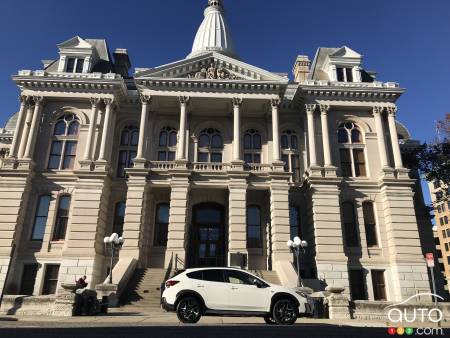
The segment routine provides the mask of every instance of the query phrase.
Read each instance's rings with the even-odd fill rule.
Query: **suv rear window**
[[[209,269],[207,270],[202,270],[203,280],[207,281],[216,282],[224,282],[224,280],[223,271],[219,269]]]
[[[188,278],[192,279],[201,280],[203,279],[203,273],[200,269],[200,271],[196,271],[192,272],[186,274]]]

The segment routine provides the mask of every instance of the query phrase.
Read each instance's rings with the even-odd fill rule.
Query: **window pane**
[[[208,157],[208,153],[206,153],[200,152],[198,155],[198,161],[201,162],[207,162],[209,161]]]
[[[353,79],[352,68],[347,68],[345,69],[346,71],[347,82],[353,82]]]
[[[174,147],[172,146],[176,146],[177,142],[177,133],[176,131],[172,131],[171,133],[170,131],[169,138],[169,146]]]
[[[123,202],[118,202],[115,207],[114,217],[113,226],[113,233],[117,233],[120,236],[122,236],[123,232],[124,219],[125,215],[125,211],[126,203],[122,201]]]
[[[360,131],[356,129],[353,129],[351,133],[352,143],[361,143],[362,140]]]
[[[169,204],[159,204],[157,207],[157,222],[162,223],[169,223]]]
[[[59,135],[65,135],[66,129],[66,122],[64,121],[60,121],[56,123],[54,130],[54,135],[58,136]]]
[[[290,238],[294,238],[294,237],[298,236],[303,239],[300,226],[300,221],[299,208],[296,206],[290,206],[289,212],[290,222]]]
[[[261,225],[260,208],[252,206],[247,208],[247,247],[261,247]]]
[[[341,169],[341,173],[343,177],[352,177],[352,171],[351,167],[352,163],[351,162],[350,153],[348,149],[340,149]]]
[[[298,182],[300,179],[300,166],[299,155],[292,155],[291,158],[292,163],[292,167],[293,177],[294,181]]]
[[[53,240],[64,240],[65,238],[69,212],[71,197],[66,195],[61,197],[60,197],[58,205],[57,217],[56,221],[55,230],[53,238]]]
[[[262,146],[261,137],[259,134],[255,134],[254,136],[253,134],[253,149],[257,150],[261,149]]]
[[[32,236],[32,240],[42,240],[44,236],[45,230],[46,225],[47,221],[49,206],[51,198],[48,194],[43,196],[40,196],[38,201],[35,218],[33,228]]]
[[[164,151],[159,151],[158,154],[158,161],[166,161],[167,159],[167,153]]]
[[[340,67],[338,67],[336,68],[337,74],[337,81],[342,82],[344,81],[344,69]]]
[[[223,144],[222,143],[222,137],[219,135],[215,135],[212,137],[211,146],[213,148],[222,148]]]
[[[359,149],[355,149],[354,148],[353,153],[355,164],[355,173],[356,177],[365,176],[366,176],[365,164],[364,151]]]
[[[59,265],[47,265],[45,269],[45,273],[43,289],[42,294],[45,295],[55,294],[58,280],[59,269]]]
[[[209,136],[205,134],[202,134],[199,138],[199,142],[198,146],[201,147],[209,147]]]
[[[347,247],[359,247],[358,234],[354,210],[354,206],[352,202],[344,202],[342,205],[343,213],[343,217],[345,236],[345,242]]]
[[[68,58],[67,61],[66,68],[66,72],[72,73],[74,69],[75,65],[75,58]]]
[[[247,210],[247,221],[248,225],[260,225],[260,209],[257,207],[248,207]]]
[[[285,171],[289,171],[289,156],[284,154],[281,157],[282,162],[284,162],[284,167]]]
[[[167,145],[167,132],[163,131],[160,133],[159,140],[159,146],[163,147]]]
[[[133,130],[131,133],[131,140],[130,145],[135,146],[137,146],[139,142],[139,132],[137,130]]]
[[[224,279],[222,270],[216,269],[209,269],[207,270],[203,270],[203,280],[207,281],[216,282],[224,282]]]
[[[244,155],[244,159],[245,163],[253,163],[252,153],[251,155],[251,153],[245,153]]]
[[[384,270],[373,270],[371,271],[372,277],[373,288],[374,294],[374,300],[386,300],[386,293],[384,277]]]
[[[291,138],[291,149],[298,149],[298,140],[296,135],[292,135]]]
[[[222,163],[222,153],[212,153],[211,156],[211,162],[214,163]]]
[[[348,133],[346,129],[344,128],[340,128],[338,131],[338,142],[341,143],[348,143]]]
[[[68,135],[78,135],[79,129],[79,123],[76,121],[72,122],[69,126],[68,133]]]
[[[367,298],[365,290],[365,286],[364,271],[362,270],[350,270],[349,273],[350,289],[351,299],[354,300],[366,300]]]
[[[76,154],[77,142],[69,141],[67,141],[66,144],[64,155],[63,163],[62,165],[62,169],[72,169],[74,166]]]
[[[84,59],[77,59],[76,72],[77,73],[82,73],[84,63]]]
[[[261,155],[259,153],[255,153],[253,157],[253,163],[255,163],[260,164],[261,162]]]
[[[175,152],[168,152],[168,161],[174,161],[175,159]]]
[[[136,151],[130,151],[129,154],[127,166],[128,168],[132,168],[134,165],[134,161],[137,155]]]
[[[51,147],[50,156],[49,158],[48,169],[59,169],[61,155],[62,147],[62,142],[60,141],[53,141]]]
[[[282,135],[281,140],[281,148],[284,149],[288,149],[289,145],[288,144],[288,139],[287,135]]]
[[[252,138],[250,134],[245,134],[244,137],[244,149],[252,149],[252,144],[251,140]]]
[[[124,130],[122,133],[121,138],[121,145],[128,145],[130,140],[130,134],[128,130]]]
[[[378,246],[377,238],[376,227],[373,203],[369,202],[365,202],[361,205],[363,206],[363,211],[367,243],[368,247]]]

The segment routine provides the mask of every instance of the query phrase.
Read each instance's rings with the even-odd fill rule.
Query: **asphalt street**
[[[305,324],[289,326],[249,325],[242,326],[238,325],[220,326],[185,325],[183,326],[126,326],[118,327],[60,328],[45,328],[33,327],[30,322],[27,326],[0,329],[0,337],[9,338],[67,338],[71,337],[82,338],[96,338],[100,337],[117,338],[139,338],[143,337],[166,338],[200,338],[204,337],[213,338],[257,338],[320,337],[326,338],[339,337],[344,337],[348,338],[353,337],[363,338],[374,337],[388,337],[387,328],[381,328],[353,327],[347,326],[323,325]]]

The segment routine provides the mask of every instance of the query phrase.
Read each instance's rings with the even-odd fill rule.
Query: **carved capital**
[[[386,109],[388,114],[394,116],[394,118],[397,112],[397,107],[395,106],[390,106],[392,107],[387,107]]]
[[[111,108],[113,108],[115,104],[115,100],[111,98],[104,98],[103,100],[104,104],[108,107],[109,106]]]
[[[190,99],[190,97],[186,96],[179,96],[178,99],[179,97],[179,101],[181,105],[187,105],[189,103]]]
[[[29,100],[29,97],[25,95],[19,95],[18,98],[20,103],[23,104],[27,104]]]
[[[152,100],[152,96],[148,95],[145,95],[141,94],[139,98],[140,98],[140,101],[142,105],[146,104],[150,104]]]
[[[98,107],[99,103],[100,105],[101,99],[99,98],[90,98],[90,102],[93,109],[99,108]]]
[[[278,108],[281,102],[281,99],[279,98],[274,98],[276,99],[271,99],[270,102],[272,108]]]
[[[233,105],[234,107],[238,107],[242,106],[243,100],[242,98],[234,98],[232,99]]]
[[[321,104],[320,106],[319,104],[319,107],[321,114],[325,115],[329,112],[330,108],[330,105],[325,105]]]
[[[33,96],[33,100],[36,106],[37,105],[42,105],[42,104],[44,100],[45,99],[41,96]]]
[[[313,114],[315,111],[317,107],[317,105],[315,104],[305,104],[305,109],[308,115],[309,114]]]
[[[383,113],[384,109],[384,107],[380,106],[374,106],[372,110],[372,112],[374,116],[377,115],[381,115]]]

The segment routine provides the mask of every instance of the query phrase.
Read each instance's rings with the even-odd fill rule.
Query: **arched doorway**
[[[194,206],[192,216],[192,224],[190,236],[189,263],[189,267],[198,267],[225,266],[225,215],[223,206],[215,203],[203,203]]]

